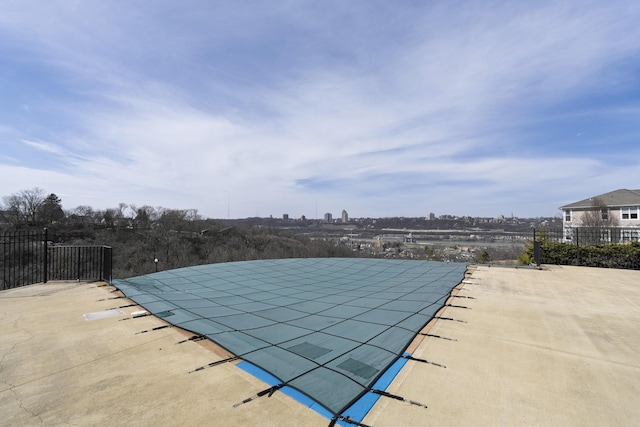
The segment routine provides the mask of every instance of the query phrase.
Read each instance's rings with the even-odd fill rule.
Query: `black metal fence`
[[[28,230],[4,231],[0,243],[0,257],[2,276],[1,290],[54,280],[70,280],[89,281],[98,280],[111,281],[112,261],[112,248],[107,246],[55,246],[48,239],[48,230],[39,231]]]
[[[534,263],[539,264],[553,264],[632,269],[640,269],[640,228],[620,227],[575,227],[571,228],[546,228],[534,230]]]
[[[54,280],[103,280],[110,281],[111,259],[111,248],[104,246],[49,246],[47,250],[47,268],[44,270],[46,275],[43,281]]]

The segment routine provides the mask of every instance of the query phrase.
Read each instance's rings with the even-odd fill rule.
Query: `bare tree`
[[[201,220],[202,218],[198,213],[198,209],[187,209],[183,212],[185,212],[185,219],[188,221],[194,221]]]
[[[591,208],[583,213],[581,220],[581,229],[584,231],[582,241],[585,243],[596,244],[610,242],[612,241],[614,228],[618,226],[618,219],[612,216],[607,205],[602,199],[596,197],[592,199]]]
[[[119,203],[118,207],[116,211],[116,215],[117,219],[122,220],[125,218],[125,212],[129,206],[125,203],[121,203],[123,202]]]
[[[26,223],[26,219],[24,218],[23,213],[22,204],[18,195],[14,193],[8,196],[3,196],[3,202],[2,207],[4,211],[3,215],[6,222],[16,225]]]
[[[101,223],[107,227],[114,229],[115,229],[117,222],[117,211],[114,209],[109,208],[109,209],[104,210],[102,213]]]
[[[72,219],[76,224],[83,224],[81,225],[95,223],[95,213],[92,207],[87,205],[80,205],[75,208],[68,213],[68,217]]]
[[[16,225],[22,224],[27,225],[36,225],[38,218],[38,213],[41,206],[45,200],[45,194],[44,190],[38,187],[27,190],[22,190],[19,192],[3,197],[3,208],[8,212],[9,220]]]
[[[139,208],[131,208],[135,210],[135,216],[134,223],[136,228],[146,229],[150,228],[151,224],[156,218],[156,213],[154,208],[147,205],[145,205]]]

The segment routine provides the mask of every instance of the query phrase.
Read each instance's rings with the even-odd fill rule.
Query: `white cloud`
[[[24,140],[24,139],[20,141],[24,144],[37,149],[44,152],[55,154],[63,154],[64,152],[60,147],[54,144],[45,142],[34,141]]]
[[[507,209],[499,203],[520,205],[523,215],[555,212],[557,202],[543,208],[545,197],[577,199],[594,187],[622,187],[626,179],[610,172],[612,160],[597,149],[556,150],[564,140],[532,141],[533,130],[545,136],[546,127],[591,114],[601,118],[636,109],[626,99],[613,105],[569,110],[560,118],[556,109],[582,96],[622,91],[631,84],[628,65],[639,51],[638,7],[622,3],[539,3],[532,5],[492,2],[410,6],[382,5],[380,14],[364,5],[341,5],[333,12],[287,3],[252,12],[233,6],[195,4],[188,8],[160,2],[154,10],[127,5],[127,13],[110,3],[58,3],[10,7],[0,19],[0,34],[56,77],[48,81],[56,110],[65,120],[41,135],[22,123],[18,132],[1,132],[1,126],[15,128],[16,124],[0,123],[0,136],[20,139],[24,144],[58,160],[54,166],[3,169],[25,182],[58,192],[54,185],[62,186],[70,199],[95,198],[81,203],[103,208],[120,202],[200,209],[205,215],[226,216],[228,202],[233,216],[287,212],[310,215],[318,199],[323,200],[320,211],[361,211],[355,215],[425,214],[425,210],[475,214],[497,214],[491,209]],[[619,132],[631,136],[637,127]],[[9,193],[12,187],[0,186],[0,192]],[[571,128],[572,136],[584,130]]]

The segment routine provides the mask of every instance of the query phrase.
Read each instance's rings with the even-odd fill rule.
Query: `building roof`
[[[640,205],[640,189],[638,190],[618,189],[613,191],[562,206],[559,208],[563,210],[572,209],[588,209],[594,207],[594,199],[600,199],[607,207],[612,207],[636,206]]]

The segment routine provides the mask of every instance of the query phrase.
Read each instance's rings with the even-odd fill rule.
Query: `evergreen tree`
[[[51,224],[55,222],[61,221],[65,216],[64,212],[62,207],[61,200],[56,194],[52,193],[46,197],[40,206],[38,210],[38,216],[41,221],[46,224]]]

